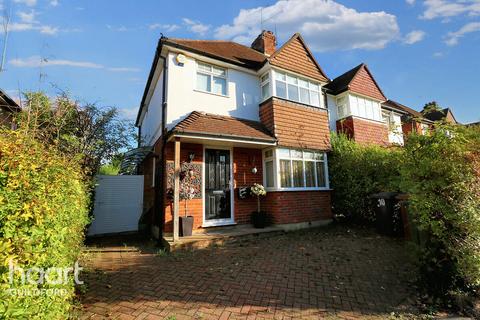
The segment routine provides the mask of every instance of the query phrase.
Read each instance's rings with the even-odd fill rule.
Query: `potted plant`
[[[270,217],[266,212],[262,211],[261,210],[260,201],[260,197],[266,195],[266,191],[263,185],[255,183],[250,189],[250,192],[257,197],[257,211],[253,212],[251,215],[251,221],[254,227],[257,228],[264,228],[269,225],[271,221]]]
[[[190,236],[192,235],[194,218],[192,215],[188,215],[188,200],[195,198],[195,190],[190,184],[186,178],[184,178],[181,189],[180,198],[185,201],[185,211],[184,216],[180,217],[180,235],[183,237]]]

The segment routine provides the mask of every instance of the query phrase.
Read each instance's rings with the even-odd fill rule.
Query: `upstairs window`
[[[285,73],[275,71],[275,86],[276,96],[282,98],[318,107],[322,106],[320,102],[321,96],[320,85],[317,83]]]
[[[342,118],[347,116],[347,100],[345,96],[338,98],[337,99],[337,106],[338,118]]]
[[[227,96],[227,72],[225,68],[218,67],[201,62],[197,62],[197,70],[196,85],[196,89],[202,91],[217,94]]]
[[[268,72],[261,77],[261,85],[262,101],[265,100],[271,96],[270,91],[270,77]]]

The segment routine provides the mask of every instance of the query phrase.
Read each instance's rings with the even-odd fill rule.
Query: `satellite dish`
[[[186,62],[186,58],[185,55],[181,54],[177,54],[176,59],[176,61],[180,64],[184,64]]]

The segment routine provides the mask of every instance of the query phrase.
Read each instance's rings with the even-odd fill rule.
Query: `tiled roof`
[[[324,87],[332,91],[333,94],[338,94],[347,90],[348,90],[348,86],[351,82],[355,76],[356,74],[362,66],[362,64],[361,64],[356,67],[348,71],[334,79],[328,84]]]
[[[164,38],[164,44],[186,49],[191,51],[195,51],[203,55],[211,55],[212,57],[222,59],[235,64],[248,68],[256,70],[261,68],[267,57],[261,53],[251,48],[234,42],[228,41],[202,40],[195,40],[171,38]]]
[[[383,103],[383,105],[403,111],[414,117],[423,118],[423,115],[419,112],[404,105],[392,100],[387,100],[387,101]]]
[[[441,110],[436,111],[432,111],[423,114],[424,117],[432,121],[436,121],[445,120],[449,121],[450,120],[448,116],[449,115],[450,115],[452,120],[451,122],[457,123],[457,122],[450,108],[446,108]]]
[[[0,107],[1,107],[8,110],[17,112],[21,110],[21,107],[10,97],[2,90],[0,88]]]
[[[196,134],[201,135],[212,136],[235,139],[243,139],[270,142],[275,142],[276,140],[262,123],[255,121],[231,117],[205,113],[197,111],[193,111],[183,120],[178,123],[170,132],[177,133]]]
[[[311,52],[303,39],[299,33],[295,33],[284,45],[273,53],[268,59],[268,60],[272,66],[276,66],[324,82],[328,82],[329,80]]]
[[[376,99],[383,101],[387,100],[380,87],[376,81],[368,68],[366,64],[363,63],[336,78],[333,81],[326,85],[326,88],[331,90],[332,94],[338,94],[347,90]]]

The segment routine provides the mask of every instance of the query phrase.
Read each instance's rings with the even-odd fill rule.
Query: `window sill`
[[[273,98],[296,104],[303,106],[324,110],[328,110],[323,106],[322,105],[318,106],[309,104],[300,102],[298,101],[292,100],[285,98],[277,96],[270,96],[270,97],[266,99],[261,102],[262,103],[266,101],[271,98]]]
[[[211,92],[201,90],[197,89],[194,89],[195,92],[203,93],[212,95],[220,97],[229,98],[229,97],[228,93],[227,95],[219,94]]]
[[[307,191],[331,191],[334,189],[328,188],[266,188],[266,191],[269,192],[288,192]]]

